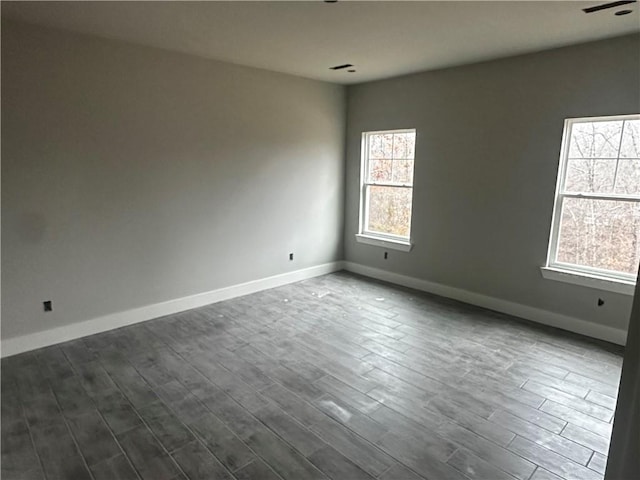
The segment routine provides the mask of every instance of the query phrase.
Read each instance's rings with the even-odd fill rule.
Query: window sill
[[[554,280],[581,286],[628,295],[633,295],[635,290],[635,282],[632,281],[620,280],[594,274],[583,273],[551,267],[541,267],[542,276],[546,279]]]
[[[401,241],[388,239],[384,239],[377,237],[367,235],[363,234],[355,234],[357,242],[386,248],[396,250],[407,252],[411,251],[413,245],[408,241]]]

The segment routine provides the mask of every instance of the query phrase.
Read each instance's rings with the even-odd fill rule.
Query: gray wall
[[[628,334],[628,339],[625,349],[620,385],[618,394],[611,441],[605,475],[605,480],[637,480],[640,476],[640,436],[637,431],[640,424],[640,275],[635,285],[636,286]]]
[[[640,36],[627,36],[610,40],[462,67],[418,74],[348,87],[347,180],[345,230],[345,250],[346,260],[614,327],[626,329],[633,298],[543,279],[539,268],[545,261],[564,118],[603,115],[636,113],[640,112]],[[385,261],[382,248],[356,243],[354,237],[358,224],[360,137],[362,131],[416,127],[417,138],[412,233],[415,246],[411,253],[391,252]],[[598,296],[605,300],[605,306],[596,307]]]
[[[345,91],[343,87],[117,42],[2,21],[2,338],[8,338],[341,259],[344,177]],[[54,312],[45,315],[42,310],[43,300],[53,300]],[[288,252],[295,252],[295,262],[289,262]]]

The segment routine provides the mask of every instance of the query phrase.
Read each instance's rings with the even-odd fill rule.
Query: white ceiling
[[[176,1],[168,2],[137,1],[115,2],[2,2],[2,15],[11,18],[165,49],[337,83],[357,83],[413,72],[440,68],[541,50],[640,31],[639,4],[588,14],[583,13],[581,9],[611,0],[567,1],[342,1],[331,3],[315,0],[311,1],[252,2],[240,1],[205,2]],[[331,65],[354,63],[357,73],[328,70]],[[615,16],[614,11],[631,8],[634,12],[625,16]]]

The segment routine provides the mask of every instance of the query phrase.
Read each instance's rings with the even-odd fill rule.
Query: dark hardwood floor
[[[604,470],[622,360],[620,348],[452,301],[342,273],[336,273],[2,360],[2,479],[146,479],[346,479],[417,480],[478,479],[497,480],[602,479]]]

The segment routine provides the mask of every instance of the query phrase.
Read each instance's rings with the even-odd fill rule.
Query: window
[[[570,119],[565,122],[547,263],[543,271],[544,277],[632,294],[640,257],[640,115]]]
[[[404,130],[365,132],[362,137],[361,192],[360,203],[360,226],[357,241],[407,251],[411,248],[410,237],[412,204],[414,161],[416,129]]]

